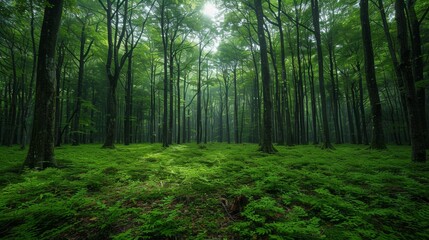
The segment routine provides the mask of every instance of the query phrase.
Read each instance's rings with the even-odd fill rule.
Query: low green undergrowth
[[[322,150],[314,146],[277,147],[278,154],[269,155],[258,152],[258,146],[250,144],[235,145],[219,144],[207,144],[202,147],[195,144],[174,145],[166,149],[156,145],[144,145],[118,146],[114,150],[101,149],[99,145],[68,146],[56,149],[56,155],[60,168],[41,171],[19,170],[26,153],[17,149],[0,147],[0,238],[5,239],[245,239],[429,239],[429,168],[427,164],[414,164],[409,161],[410,147],[389,146],[388,150],[382,151],[367,150],[365,146],[338,145],[335,150]]]

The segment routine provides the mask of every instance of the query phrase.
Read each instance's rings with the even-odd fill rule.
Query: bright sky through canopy
[[[204,6],[203,10],[202,10],[204,15],[208,16],[210,19],[214,21],[216,17],[219,12],[219,11],[216,6],[212,3],[211,2],[207,2]]]

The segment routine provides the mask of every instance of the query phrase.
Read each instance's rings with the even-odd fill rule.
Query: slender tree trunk
[[[207,144],[208,138],[208,118],[209,120],[208,113],[208,109],[210,98],[209,90],[209,86],[207,86],[206,91],[204,105],[205,105],[204,108],[204,143]]]
[[[223,94],[221,90],[221,84],[219,84],[219,93],[220,97],[219,108],[219,116],[218,125],[219,123],[218,130],[218,142],[222,142],[223,140],[223,111],[224,107],[223,98]]]
[[[230,134],[230,129],[229,112],[229,88],[228,77],[226,71],[223,74],[225,90],[225,103],[226,121],[226,131],[227,137],[226,135],[227,141],[228,145],[229,144],[231,143]]]
[[[260,150],[266,153],[273,153],[277,151],[273,146],[272,141],[272,116],[271,118],[272,110],[272,105],[270,84],[271,78],[270,80],[269,64],[267,50],[267,45],[265,37],[264,22],[264,15],[261,0],[254,0],[256,16],[257,18],[257,29],[260,48],[261,58],[261,71],[262,75],[264,108],[263,109],[263,131],[262,142]]]
[[[359,99],[358,101],[360,113],[362,127],[362,131],[363,135],[362,134],[363,140],[363,144],[367,145],[369,144],[367,126],[366,121],[366,117],[364,103],[363,80],[362,75],[360,62],[358,61],[357,60],[356,66],[356,70],[358,74],[358,78],[359,80],[358,84],[359,90]]]
[[[234,63],[233,70],[233,75],[234,93],[234,139],[235,143],[239,143],[239,132],[238,113],[238,106],[237,87],[237,63]]]
[[[55,99],[55,90],[56,86],[55,73],[55,61],[56,43],[60,25],[63,5],[63,0],[49,0],[45,10],[40,39],[37,71],[36,92],[34,118],[32,136],[28,153],[23,167],[44,169],[48,167],[53,167],[57,165],[54,156],[54,137]]]
[[[18,88],[17,69],[15,55],[15,43],[13,38],[9,48],[11,58],[12,70],[12,74],[11,83],[9,84],[9,88],[10,102],[7,115],[5,129],[3,139],[3,145],[7,146],[11,146],[13,143],[15,134],[16,124],[17,112]]]
[[[323,56],[321,42],[320,28],[319,21],[320,17],[319,13],[318,0],[311,0],[312,10],[313,26],[314,24],[316,42],[317,50],[319,74],[319,85],[321,101],[322,109],[323,138],[324,136],[322,148],[326,148],[331,149],[333,147],[330,141],[330,134],[329,130],[327,113],[326,98],[324,78],[323,60]]]
[[[371,107],[372,119],[372,137],[371,141],[370,148],[375,149],[386,149],[382,120],[382,114],[381,103],[378,90],[376,79],[373,50],[372,45],[370,25],[368,10],[368,0],[360,0],[360,12],[362,31],[363,47],[364,51],[365,67],[365,73],[370,102]]]
[[[411,45],[412,49],[411,54],[414,80],[417,86],[416,86],[417,102],[420,114],[421,129],[423,132],[425,140],[426,148],[429,148],[429,141],[427,121],[426,114],[426,101],[425,90],[426,90],[424,86],[418,86],[418,85],[424,81],[424,67],[422,49],[422,43],[420,31],[420,27],[421,23],[417,17],[415,9],[416,0],[408,0],[408,7],[407,5],[408,13],[409,23],[411,30]]]
[[[58,147],[61,145],[61,135],[62,127],[61,129],[62,111],[61,107],[62,108],[60,92],[61,78],[65,54],[65,47],[63,42],[61,42],[61,44],[58,49],[58,57],[56,69],[56,102],[55,107],[56,105],[55,118],[55,146]]]
[[[162,0],[161,9],[161,31],[163,47],[163,63],[164,69],[163,88],[164,86],[163,95],[163,114],[162,141],[163,147],[169,147],[168,136],[168,90],[169,85],[168,76],[168,61],[167,56],[168,48],[167,50],[168,42],[168,27],[166,27],[165,18],[165,0]]]
[[[181,95],[180,90],[181,92],[180,85],[181,70],[180,61],[180,57],[178,60],[177,55],[175,57],[177,69],[176,89],[177,99],[177,122],[177,143],[180,144],[181,142],[181,119],[180,121],[181,115]]]
[[[185,143],[186,143],[187,137],[187,132],[186,115],[186,99],[187,87],[186,78],[184,79],[183,94],[183,108],[182,119],[183,133],[182,142]]]
[[[283,121],[281,101],[281,90],[278,71],[276,58],[276,54],[272,43],[271,35],[268,31],[267,36],[268,34],[268,40],[270,52],[269,55],[270,55],[273,68],[275,83],[275,97],[274,95],[275,103],[275,119],[277,124],[277,128],[275,127],[277,133],[276,136],[277,144],[280,145],[284,145],[285,141],[284,140],[284,130]]]
[[[401,63],[400,64],[404,82],[405,91],[407,95],[406,99],[407,99],[408,114],[410,126],[410,133],[412,150],[412,154],[411,158],[413,162],[426,162],[426,155],[425,136],[422,130],[423,125],[421,121],[420,112],[418,101],[418,96],[415,85],[410,56],[410,51],[408,45],[407,23],[404,9],[405,7],[404,0],[396,0],[395,3],[396,16],[398,43],[399,41],[400,59]]]
[[[339,144],[341,143],[340,128],[339,123],[339,119],[338,98],[338,91],[335,79],[334,72],[334,60],[333,53],[334,55],[333,44],[332,33],[329,33],[328,39],[328,43],[329,65],[329,69],[330,77],[332,88],[332,107],[334,124],[335,134],[336,143]]]
[[[105,140],[102,148],[115,148],[114,144],[116,137],[116,127],[117,109],[118,107],[116,95],[116,90],[121,70],[125,62],[125,58],[120,59],[119,55],[119,51],[121,47],[125,33],[128,11],[128,0],[116,1],[116,8],[114,12],[112,9],[112,0],[107,0],[107,7],[99,0],[106,12],[107,17],[108,50],[106,64],[106,72],[109,85],[107,94],[106,123],[105,128],[106,126]],[[122,15],[122,23],[121,29],[119,29],[119,15]],[[115,28],[113,34],[113,18],[115,18]],[[123,7],[123,14],[120,14],[120,10],[121,4]],[[111,67],[113,62],[113,68]]]
[[[86,23],[83,23],[81,31],[80,41],[80,45],[79,58],[77,59],[79,63],[78,80],[77,82],[76,97],[75,115],[72,126],[72,145],[77,146],[80,142],[80,119],[81,111],[83,86],[84,74],[86,58],[92,45],[92,41],[86,50],[85,48],[86,40]]]
[[[133,127],[132,123],[133,105],[133,76],[132,72],[133,60],[133,50],[130,50],[128,57],[128,62],[126,79],[125,90],[125,102],[124,123],[124,145],[129,145],[132,141],[132,136],[133,134],[131,132]],[[133,45],[132,41],[130,45]]]
[[[314,81],[314,74],[312,60],[312,50],[310,40],[308,43],[308,72],[310,84],[311,105],[312,117],[312,122],[313,140],[313,144],[319,144],[317,135],[318,137],[317,122],[317,106],[315,90]]]
[[[400,90],[401,102],[401,106],[405,116],[405,122],[408,129],[409,126],[407,115],[407,111],[406,100],[404,89],[404,84],[401,71],[397,57],[394,44],[391,36],[389,27],[383,3],[383,0],[378,0],[378,6],[382,21],[383,26],[383,30],[387,41],[389,52],[392,62],[395,73],[397,86]]]

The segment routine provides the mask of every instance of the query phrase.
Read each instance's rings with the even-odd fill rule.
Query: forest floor
[[[113,150],[101,149],[100,145],[67,146],[56,149],[56,155],[60,168],[41,171],[26,171],[19,173],[26,152],[14,147],[0,147],[0,239],[239,239],[429,239],[429,164],[416,164],[410,162],[410,146],[390,146],[384,151],[367,150],[366,146],[354,145],[337,145],[335,150],[324,150],[312,145],[287,147],[277,146],[279,153],[269,156],[257,151],[258,146],[251,144],[230,145],[214,143],[199,146],[195,144],[173,145],[166,149],[157,144],[151,145],[146,144],[125,146],[119,145]]]

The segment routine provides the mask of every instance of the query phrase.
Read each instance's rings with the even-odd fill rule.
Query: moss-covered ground
[[[429,239],[429,164],[411,164],[409,147],[389,146],[388,150],[382,151],[367,150],[365,146],[347,145],[337,145],[335,150],[322,150],[314,146],[277,147],[278,154],[267,155],[257,151],[258,145],[246,144],[239,145],[211,144],[200,146],[194,144],[174,145],[166,149],[156,145],[143,145],[119,146],[112,150],[101,149],[99,145],[68,146],[56,149],[56,156],[61,168],[20,172],[20,167],[26,153],[16,147],[0,148],[0,238],[5,239]]]

